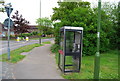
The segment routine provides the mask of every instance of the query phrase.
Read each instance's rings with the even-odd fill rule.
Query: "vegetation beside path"
[[[100,79],[118,79],[118,52],[117,50],[113,50],[105,53],[102,53],[100,57]],[[71,73],[63,74],[62,76],[66,79],[93,79],[94,67],[94,55],[90,56],[83,56],[82,59],[82,63],[80,73]],[[51,48],[51,51],[57,55],[55,55],[56,61],[57,64],[58,62],[58,54],[59,54],[58,52],[59,46],[54,44]],[[73,61],[72,60],[71,58],[67,58],[67,64]]]
[[[118,79],[118,56],[117,51],[110,51],[112,52],[108,52],[101,54],[100,59],[101,57],[100,64],[100,79]],[[94,73],[94,56],[86,56],[82,58],[81,72],[79,73],[73,73],[66,75],[62,75],[64,78],[69,79],[93,79]]]
[[[53,38],[55,37],[41,37],[41,39],[48,39]],[[29,36],[29,40],[39,40],[38,36],[37,38],[30,38]],[[10,38],[11,41],[16,41],[17,39],[17,37],[13,37],[15,38]],[[3,41],[8,39],[6,38],[8,37],[3,37],[2,39]],[[23,41],[23,37],[20,37],[21,40],[19,41]]]
[[[52,42],[48,41],[46,42],[44,42],[41,44],[36,43],[34,44],[24,46],[11,51],[10,54],[11,54],[10,58],[12,59],[9,60],[7,59],[8,55],[7,57],[7,53],[0,55],[0,56],[2,59],[0,61],[12,63],[16,63],[21,60],[25,58],[26,55],[21,55],[21,53],[25,52],[29,52],[30,51],[34,48],[36,47],[43,46],[45,44],[50,44]]]

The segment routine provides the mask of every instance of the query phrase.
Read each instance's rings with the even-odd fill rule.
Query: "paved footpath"
[[[10,63],[2,62],[0,62],[1,63],[0,70],[1,68],[0,73],[0,79],[15,79],[14,76],[13,71],[13,67],[14,65]]]
[[[15,79],[64,79],[60,76],[61,74],[61,72],[59,71],[57,66],[55,62],[55,58],[53,54],[50,51],[51,44],[46,44],[46,45],[39,47],[34,48],[32,51],[30,51],[28,55],[21,61],[14,65],[14,73],[13,71]]]

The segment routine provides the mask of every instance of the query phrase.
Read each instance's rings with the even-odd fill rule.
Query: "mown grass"
[[[42,44],[51,44],[51,42],[49,41],[45,41],[47,42],[42,42]]]
[[[54,37],[41,37],[41,39],[47,39],[52,38]],[[39,38],[30,38],[30,40],[39,40]]]
[[[0,61],[6,62],[15,63],[23,59],[26,55],[21,55],[21,53],[25,52],[29,52],[31,50],[36,47],[42,46],[42,43],[41,45],[37,43],[29,45],[27,45],[14,50],[10,52],[11,56],[10,54],[10,60],[7,59],[8,55],[7,57],[7,53],[5,54],[0,55],[0,57],[3,59]]]
[[[100,79],[118,79],[118,56],[116,52],[115,51],[111,51],[111,52],[101,54],[100,59]],[[81,72],[79,73],[72,73],[68,75],[64,75],[63,73],[63,77],[67,79],[93,79],[94,73],[94,56],[86,56],[82,58]]]
[[[110,51],[106,53],[102,53],[100,56],[100,79],[118,79],[118,54],[117,50],[113,50],[115,51]],[[94,73],[94,56],[84,56],[83,58],[82,56],[82,61],[80,73],[70,73],[62,74],[62,76],[66,79],[93,79]],[[72,62],[70,57],[67,57],[67,64],[71,63]],[[56,63],[58,63],[58,52],[56,52],[56,57],[55,57],[56,59]],[[53,50],[55,49],[50,49]]]
[[[53,38],[55,37],[41,37],[41,39],[46,39]],[[29,38],[29,40],[39,40],[39,38]],[[15,42],[16,39],[15,37],[15,39],[11,39],[9,40],[14,40]],[[2,40],[6,40],[8,39],[2,38]]]

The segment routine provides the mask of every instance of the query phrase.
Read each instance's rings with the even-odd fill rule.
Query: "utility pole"
[[[94,68],[94,79],[99,79],[100,65],[100,51],[99,53],[100,47],[100,34],[101,20],[101,0],[99,0],[98,3],[98,21],[97,34],[97,51],[95,55],[95,59]]]
[[[39,44],[41,44],[41,28],[40,26],[39,29]],[[40,1],[40,19],[41,17],[41,0]],[[41,26],[41,22],[40,25]]]

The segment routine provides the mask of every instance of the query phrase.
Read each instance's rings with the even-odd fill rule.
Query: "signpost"
[[[9,22],[9,18],[5,19],[4,23],[4,27],[7,27],[8,29]],[[10,18],[10,28],[13,27],[13,22]]]
[[[5,7],[6,13],[7,11],[7,13],[8,18],[13,10],[13,8],[9,7]]]
[[[5,9],[7,13],[8,18],[4,21],[4,24],[7,28],[8,26],[8,60],[10,60],[10,47],[9,43],[10,37],[10,27],[14,26],[13,25],[13,23],[11,19],[10,20],[10,15],[13,9],[13,8],[10,7],[12,6],[11,3],[9,3],[8,6],[5,6]]]

